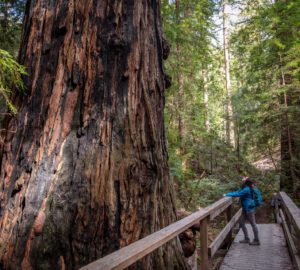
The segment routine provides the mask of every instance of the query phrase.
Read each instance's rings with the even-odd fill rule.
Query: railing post
[[[178,221],[171,224],[166,227],[143,238],[106,256],[83,267],[81,270],[100,269],[125,269],[152,252],[171,240],[178,236],[178,235],[199,222],[200,226],[200,232],[201,250],[200,254],[201,258],[201,270],[208,270],[212,267],[208,255],[209,248],[208,243],[208,224],[210,219],[226,209],[230,203],[229,198],[223,198],[218,201]]]
[[[231,221],[233,214],[233,208],[232,204],[227,208],[226,213],[227,223]],[[232,229],[231,229],[227,236],[225,241],[226,245],[230,245],[230,244],[232,241]]]
[[[279,205],[278,198],[278,194],[275,193],[273,198],[274,206],[274,215],[275,221],[276,223],[280,223],[281,222],[279,214]]]
[[[279,209],[278,202],[278,198],[275,198],[275,215],[276,223],[280,223],[279,216]]]
[[[200,270],[208,270],[209,268],[208,249],[208,225],[209,217],[206,217],[200,221],[200,246],[201,244],[200,251],[200,257],[201,259]]]
[[[300,229],[298,229],[294,228],[294,235],[296,243],[296,248],[299,255],[300,257]]]
[[[297,241],[297,249],[299,256],[300,254],[300,233],[299,230],[296,237]]]

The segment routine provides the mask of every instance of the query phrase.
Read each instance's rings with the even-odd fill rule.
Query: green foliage
[[[19,90],[24,90],[24,86],[22,78],[22,75],[26,75],[26,72],[24,67],[16,62],[12,56],[7,52],[3,50],[0,49],[0,94],[7,105],[11,112],[15,114],[17,111],[15,107],[12,103],[10,99],[10,95],[13,88],[15,87]]]
[[[25,5],[26,0],[2,0],[0,3],[0,48],[7,51],[15,57],[17,54],[18,49],[20,40],[22,25],[23,16]]]
[[[280,1],[258,0],[230,1],[232,7],[240,9],[239,20],[232,25],[230,48],[231,52],[231,60],[232,98],[235,128],[239,148],[234,149],[224,142],[225,103],[223,61],[223,50],[219,45],[217,31],[219,31],[216,21],[218,5],[222,2],[205,0],[199,1],[170,1],[164,0],[162,4],[164,27],[167,39],[171,44],[171,54],[164,66],[173,79],[171,88],[167,90],[165,118],[169,149],[169,162],[172,173],[178,185],[179,199],[184,206],[194,208],[202,204],[206,204],[216,199],[224,189],[230,188],[244,175],[255,176],[260,181],[260,186],[266,198],[270,198],[279,188],[279,172],[280,166],[277,162],[280,152],[283,124],[283,119],[286,115],[294,138],[300,137],[299,121],[300,67],[300,4],[299,0]],[[259,172],[250,163],[267,157],[277,166],[274,172]],[[295,155],[291,163],[296,169],[300,161]],[[288,105],[284,104],[283,99],[284,95],[288,96]],[[297,147],[299,140],[293,139],[293,147]],[[205,94],[207,92],[209,100],[205,102]],[[205,124],[209,118],[209,129]],[[285,85],[282,80],[283,74],[286,81]]]
[[[6,112],[7,107],[12,113],[16,113],[16,109],[12,103],[10,99],[11,92],[15,89],[24,90],[24,87],[22,79],[22,75],[26,74],[24,67],[18,64],[15,60],[18,51],[21,33],[23,16],[25,5],[26,0],[4,0],[0,2],[0,95],[1,113]],[[1,118],[0,123],[1,125]]]
[[[198,207],[207,205],[214,201],[218,200],[222,195],[226,191],[232,190],[238,187],[243,176],[248,175],[261,177],[260,172],[241,157],[238,157],[236,150],[215,137],[210,137],[198,144],[190,143],[190,147],[186,149],[187,154],[184,155],[174,152],[173,148],[169,148],[170,157],[169,162],[171,168],[171,172],[177,184],[178,190],[178,205],[183,206],[190,210],[194,210]],[[184,161],[188,164],[184,169],[182,165]],[[265,177],[261,178],[264,182]],[[211,186],[209,183],[211,180]]]
[[[236,188],[238,186],[233,181],[225,182],[213,176],[211,176],[201,179],[193,179],[188,181],[188,185],[185,187],[180,189],[178,195],[181,200],[181,204],[183,204],[185,208],[195,210],[199,207],[204,207],[212,203],[221,198],[223,194],[227,192]]]
[[[215,8],[215,2],[210,0],[192,1],[183,0],[178,2],[166,0],[162,2],[162,7],[164,30],[167,39],[171,46],[171,54],[165,65],[167,73],[172,76],[172,87],[166,91],[166,103],[165,120],[169,145],[171,169],[174,161],[176,165],[174,171],[181,175],[183,169],[187,175],[187,171],[192,170],[189,165],[194,157],[195,147],[211,136],[210,132],[204,124],[207,118],[211,119],[211,126],[215,133],[222,133],[222,114],[223,86],[222,78],[220,70],[220,59],[222,59],[222,52],[219,48],[215,48],[213,44],[215,26],[213,22],[213,16]],[[205,105],[204,98],[205,91],[209,92],[209,98],[214,99],[215,104],[209,102]],[[188,167],[179,169],[185,162]]]
[[[165,64],[167,72],[173,79],[171,88],[167,90],[167,95],[165,117],[169,149],[169,162],[172,174],[178,185],[178,196],[181,204],[188,208],[194,208],[205,205],[219,198],[225,190],[230,189],[244,175],[256,172],[254,168],[247,163],[237,151],[223,141],[224,137],[224,112],[225,96],[224,91],[225,81],[223,71],[223,50],[218,45],[216,34],[217,27],[214,23],[214,16],[217,7],[215,1],[204,0],[200,1],[177,1],[177,7],[175,1],[163,1],[163,10],[164,30],[172,48],[170,57]],[[209,100],[205,102],[205,92]],[[205,124],[207,119],[209,123],[209,128]]]
[[[237,122],[240,128],[243,151],[253,160],[267,152],[271,156],[272,149],[279,149],[281,153],[281,188],[285,188],[296,197],[300,197],[300,171],[299,167],[300,161],[300,130],[299,126],[300,110],[300,79],[299,75],[300,67],[300,2],[296,0],[270,2],[266,0],[256,0],[254,6],[252,1],[245,1],[242,11],[242,18],[248,18],[240,23],[232,37],[233,53],[235,58],[233,75],[236,79],[236,93],[234,97],[234,102]]]
[[[247,1],[243,2],[241,18],[246,18],[239,23],[232,37],[232,51],[234,55],[233,68],[233,76],[235,79],[235,86],[237,89],[233,98],[235,110],[236,120],[240,128],[243,151],[247,153],[255,152],[264,153],[268,145],[274,146],[275,142],[279,145],[282,127],[282,115],[286,113],[291,114],[290,118],[291,122],[297,121],[292,115],[292,111],[299,109],[299,106],[290,106],[286,109],[282,103],[282,98],[283,94],[288,92],[294,95],[299,91],[299,75],[300,59],[299,35],[300,7],[299,1],[278,1],[273,3],[269,1],[260,0],[258,1]],[[293,79],[283,86],[282,79],[283,73],[285,77],[291,77]]]
[[[258,185],[259,188],[261,192],[263,199],[264,202],[267,203],[271,201],[274,195],[274,193],[277,193],[280,189],[280,174],[272,172],[267,172],[263,174],[256,178]]]

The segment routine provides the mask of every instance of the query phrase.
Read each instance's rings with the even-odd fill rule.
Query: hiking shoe
[[[258,240],[253,240],[253,241],[248,244],[250,245],[260,245],[260,241]]]
[[[245,240],[240,240],[239,243],[251,244],[250,243],[250,239],[243,239]]]

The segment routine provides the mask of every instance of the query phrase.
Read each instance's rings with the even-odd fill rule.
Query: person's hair
[[[251,188],[253,188],[254,182],[250,177],[247,177],[246,182],[245,180],[245,185]]]

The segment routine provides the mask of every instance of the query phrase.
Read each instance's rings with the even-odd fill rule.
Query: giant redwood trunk
[[[129,1],[115,0],[59,0],[55,1],[31,0],[27,3],[20,55],[20,61],[27,67],[29,75],[26,80],[27,90],[25,94],[16,98],[19,109],[19,115],[9,122],[8,128],[16,132],[7,134],[5,147],[1,160],[0,207],[0,269],[75,269],[141,238],[167,225],[175,219],[172,183],[169,177],[163,120],[165,77],[162,65],[162,58],[167,58],[168,48],[162,37],[159,1],[133,0]],[[163,249],[141,261],[135,268],[142,269],[185,269],[180,248],[175,241]]]

